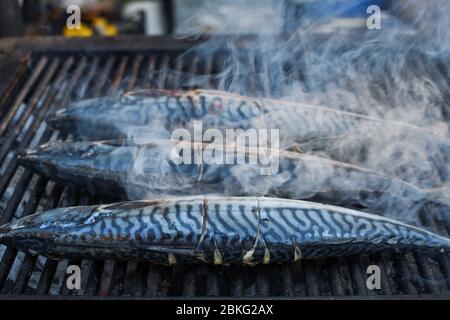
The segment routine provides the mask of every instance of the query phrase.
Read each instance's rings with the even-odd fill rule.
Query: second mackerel
[[[423,190],[402,180],[360,167],[315,156],[271,149],[269,153],[270,165],[277,164],[276,173],[269,175],[261,175],[261,169],[267,169],[259,162],[255,164],[227,164],[223,162],[214,163],[203,161],[203,152],[198,162],[178,161],[181,153],[191,156],[190,159],[204,148],[204,144],[154,139],[141,142],[137,141],[118,140],[95,142],[54,142],[22,153],[19,158],[20,163],[37,171],[62,184],[67,183],[84,188],[95,194],[121,195],[125,199],[143,199],[156,196],[216,193],[237,196],[272,196],[295,199],[305,199],[312,198],[329,203],[336,204],[356,205],[370,208],[382,206],[387,207],[398,206],[404,209],[425,200],[448,204],[448,199],[440,189]],[[243,149],[233,146],[225,146],[220,152],[244,159],[257,154],[258,150],[250,147]]]

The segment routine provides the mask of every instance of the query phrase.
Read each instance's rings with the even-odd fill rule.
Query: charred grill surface
[[[173,296],[249,296],[323,297],[328,296],[402,296],[407,297],[413,295],[450,296],[450,265],[447,257],[427,257],[414,253],[384,253],[338,258],[320,259],[316,261],[300,261],[294,264],[249,267],[237,266],[191,266],[180,264],[169,266],[159,266],[143,262],[133,262],[81,260],[68,260],[56,261],[19,252],[10,247],[2,247],[0,254],[0,294],[119,296],[143,296],[150,297]],[[110,50],[93,53],[69,52],[36,52],[17,66],[13,82],[7,86],[0,99],[0,108],[2,115],[0,123],[0,225],[4,224],[37,211],[65,206],[98,204],[100,200],[89,196],[80,188],[72,188],[57,184],[20,166],[16,160],[19,150],[30,148],[49,141],[73,138],[49,128],[44,117],[70,102],[140,88],[180,89],[183,81],[167,70],[173,70],[196,75],[201,74],[208,76],[222,71],[226,60],[226,53],[204,57],[185,55],[182,60],[173,60],[181,52],[170,49],[170,43],[163,42],[164,49],[121,51]],[[445,236],[450,232],[448,212],[442,212],[431,205],[423,210],[420,223],[425,227]],[[70,291],[65,287],[66,267],[71,264],[81,265],[82,274],[82,290]],[[382,274],[381,290],[370,291],[366,287],[367,267],[373,264],[380,265]],[[272,94],[265,89],[271,87],[271,78],[267,76],[264,83],[249,76],[246,92],[250,92],[249,88],[254,88],[255,94]],[[302,69],[295,65],[281,66],[279,70],[286,70],[286,81],[302,80]],[[265,66],[255,63],[252,56],[248,56],[248,64],[254,64],[255,73],[264,74]],[[221,89],[211,76],[204,86],[210,89]],[[433,65],[436,76],[446,79],[440,72],[438,65]],[[427,67],[423,72],[432,72]]]

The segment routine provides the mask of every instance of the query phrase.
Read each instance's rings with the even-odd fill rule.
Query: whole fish
[[[433,201],[448,204],[448,198],[438,189],[423,190],[402,180],[360,167],[315,156],[271,149],[267,149],[263,158],[260,148],[236,146],[215,146],[215,152],[223,157],[206,160],[211,144],[194,143],[169,140],[152,139],[143,141],[118,140],[95,142],[53,142],[22,153],[19,157],[20,163],[62,184],[68,183],[85,189],[94,194],[105,194],[119,196],[124,199],[136,200],[165,195],[185,195],[218,193],[230,196],[269,196],[296,199],[314,199],[329,203],[361,206],[369,208],[379,208],[394,207],[407,208],[423,201]]]
[[[49,116],[47,121],[53,128],[91,140],[101,140],[123,138],[142,134],[146,137],[170,138],[170,134],[175,128],[192,126],[193,120],[201,120],[204,128],[230,129],[235,128],[272,128],[279,129],[281,138],[288,147],[292,144],[316,139],[335,138],[352,129],[362,126],[389,126],[397,131],[401,128],[421,134],[441,135],[439,130],[431,130],[398,121],[390,121],[321,106],[275,99],[250,97],[215,90],[196,90],[186,91],[149,89],[127,93],[123,96],[98,98],[80,101]]]
[[[387,218],[339,207],[310,202],[273,198],[251,197],[253,198],[195,196],[146,201],[126,202],[106,205],[60,208],[32,215],[0,227],[0,242],[12,247],[53,258],[86,259],[109,259],[147,261],[166,264],[186,263],[237,264],[258,264],[279,263],[306,259],[371,253],[390,249],[410,251],[438,252],[448,254],[450,249],[450,240],[434,233]]]

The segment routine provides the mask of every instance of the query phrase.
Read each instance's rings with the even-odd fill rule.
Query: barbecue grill
[[[213,89],[219,86],[212,75],[220,73],[224,69],[227,51],[200,56],[188,50],[203,40],[175,40],[164,37],[143,38],[135,37],[120,37],[116,39],[61,39],[5,40],[0,48],[0,164],[0,225],[34,212],[56,207],[93,204],[108,201],[90,197],[82,190],[60,185],[19,166],[15,159],[16,152],[54,139],[71,139],[46,126],[45,115],[71,101],[140,88],[178,88],[185,84],[175,75],[182,74],[203,75],[207,76],[206,86]],[[338,297],[435,297],[450,298],[450,262],[447,256],[431,257],[413,253],[403,254],[395,252],[298,262],[284,265],[265,265],[255,267],[188,265],[160,266],[145,263],[110,261],[57,261],[20,252],[4,246],[0,253],[0,294],[11,296],[84,296],[95,297],[116,296],[149,297]],[[252,75],[247,75],[255,93],[273,95],[270,75],[266,66],[255,62],[252,55],[245,55],[245,44],[252,41],[251,37],[243,37],[241,42],[243,61],[254,68],[255,74],[261,75],[252,84]],[[450,234],[449,214],[430,206],[420,215],[420,223],[425,227],[445,236]],[[416,63],[417,71],[433,73],[433,78],[439,80],[446,93],[449,85],[437,62],[424,61],[422,65]],[[81,266],[81,290],[69,290],[66,285],[66,268],[73,264]],[[368,266],[374,264],[381,267],[381,290],[369,290],[366,285]],[[288,81],[302,81],[301,66],[279,66]]]

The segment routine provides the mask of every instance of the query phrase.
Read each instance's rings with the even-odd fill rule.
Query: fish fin
[[[168,253],[168,263],[169,265],[173,265],[177,263],[177,260],[174,254],[172,253]]]
[[[270,262],[270,251],[265,241],[264,242],[264,249],[263,264],[269,264]]]
[[[297,246],[295,244],[294,249],[294,261],[297,261],[302,259],[303,257],[301,249]]]
[[[294,238],[292,241],[293,242],[294,256],[294,262],[298,261],[299,260],[303,259],[303,254],[300,247],[298,245]]]
[[[253,256],[255,249],[255,247],[253,247],[245,253],[243,257],[243,264],[246,265],[251,265],[251,266],[255,264],[253,261]]]
[[[222,264],[223,260],[222,255],[219,250],[217,246],[217,244],[215,240],[214,242],[214,257],[213,261],[215,265],[219,265]]]

